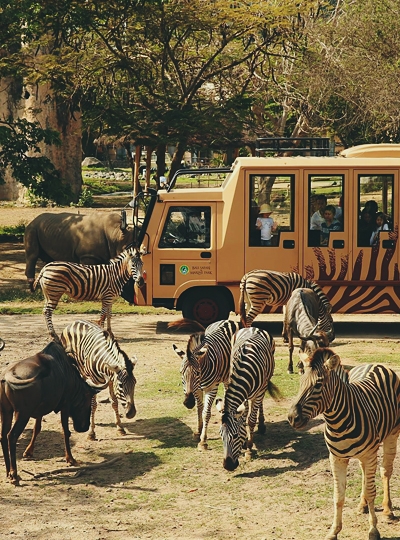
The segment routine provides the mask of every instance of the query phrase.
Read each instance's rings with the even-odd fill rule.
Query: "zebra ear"
[[[132,364],[133,367],[137,364],[138,360],[137,356],[135,355],[134,355],[129,359]]]
[[[139,252],[140,255],[142,256],[147,254],[147,250],[146,246],[142,245],[141,246]]]
[[[237,419],[241,417],[246,410],[246,406],[245,403],[242,403],[237,409],[235,416]]]
[[[217,398],[215,403],[216,405],[216,409],[222,414],[224,411],[224,400],[220,399],[222,398]]]
[[[197,351],[196,352],[196,356],[199,363],[202,363],[208,351],[208,345],[204,345],[202,348]]]
[[[185,354],[185,352],[179,348],[174,344],[173,343],[173,348],[176,354],[182,359],[184,358]]]
[[[325,365],[328,370],[333,370],[337,368],[340,364],[340,357],[336,354],[335,354],[331,356],[326,360]]]

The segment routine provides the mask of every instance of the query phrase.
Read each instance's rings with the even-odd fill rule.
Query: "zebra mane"
[[[133,365],[129,358],[129,357],[126,352],[122,349],[121,348],[117,340],[111,336],[107,330],[103,330],[103,334],[106,340],[109,344],[111,349],[113,350],[115,346],[117,353],[117,354],[122,356],[124,360],[125,366],[126,371],[127,371],[130,377],[133,373]]]
[[[204,337],[205,333],[203,332],[196,332],[189,337],[187,345],[187,351],[186,353],[188,359],[196,349],[202,344]]]
[[[323,365],[326,360],[333,356],[336,356],[336,354],[332,349],[324,347],[319,347],[321,348],[316,349],[311,358],[310,361],[309,365],[313,368],[317,368],[319,365]]]

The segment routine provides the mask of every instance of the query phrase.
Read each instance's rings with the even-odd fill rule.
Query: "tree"
[[[79,8],[81,24],[87,29],[84,56],[79,66],[84,99],[82,103],[85,124],[106,134],[124,135],[135,143],[158,148],[173,140],[176,144],[170,175],[178,168],[188,144],[199,140],[209,143],[242,136],[244,122],[250,118],[252,97],[248,94],[254,74],[274,54],[285,54],[281,45],[293,35],[293,21],[288,23],[287,15],[299,13],[298,2],[258,3],[249,5],[218,0],[212,2],[173,0],[148,2],[87,2]],[[301,4],[301,9],[309,10],[314,1]]]

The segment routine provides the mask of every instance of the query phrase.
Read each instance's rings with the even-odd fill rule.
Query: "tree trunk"
[[[177,143],[175,150],[175,152],[172,159],[171,166],[168,178],[169,178],[169,182],[171,181],[173,177],[177,170],[181,169],[182,167],[181,163],[186,149],[187,141],[188,140],[182,140]]]
[[[60,173],[61,182],[70,188],[73,202],[78,202],[82,187],[82,124],[80,112],[70,110],[69,105],[65,103],[61,103],[53,94],[49,85],[40,86],[27,86],[27,90],[30,94],[25,103],[24,117],[29,121],[39,121],[41,125],[51,128],[59,132],[62,143],[59,147],[52,145],[42,145],[41,151],[53,164]]]

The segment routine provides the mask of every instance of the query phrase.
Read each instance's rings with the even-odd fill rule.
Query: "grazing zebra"
[[[238,323],[231,320],[224,320],[213,323],[206,328],[204,332],[198,332],[190,336],[187,344],[186,353],[173,344],[173,348],[182,361],[181,368],[182,380],[185,397],[183,404],[190,410],[197,404],[198,430],[194,435],[195,439],[199,441],[198,449],[207,449],[207,429],[211,414],[212,405],[217,393],[219,384],[223,383],[226,389],[229,380],[231,347],[232,337],[238,329]]]
[[[265,270],[253,270],[243,276],[240,283],[240,292],[239,307],[241,322],[244,327],[250,326],[257,315],[263,312],[265,306],[283,306],[287,303],[293,290],[297,288],[305,288],[312,289],[317,295],[319,299],[319,311],[318,328],[326,333],[331,343],[335,339],[335,335],[333,327],[333,321],[330,314],[332,307],[328,299],[321,289],[315,282],[306,279],[296,272],[287,273]],[[247,315],[245,302],[247,299]]]
[[[289,355],[288,373],[293,374],[293,352],[294,348],[293,339],[295,336],[301,340],[300,351],[310,356],[319,347],[327,347],[329,344],[329,340],[325,332],[318,330],[319,303],[317,294],[312,289],[302,288],[298,288],[293,291],[285,308],[284,315],[284,335],[288,337]],[[299,363],[300,372],[303,372],[301,359]]]
[[[222,421],[220,431],[224,448],[224,454],[223,465],[226,470],[233,471],[239,466],[238,458],[243,447],[247,448],[248,452],[252,450],[254,429],[257,419],[257,415],[259,411],[259,431],[265,433],[265,428],[263,410],[262,406],[264,397],[267,390],[275,399],[279,396],[279,392],[275,385],[270,380],[273,374],[275,363],[274,358],[275,344],[273,339],[266,331],[254,327],[238,330],[232,349],[232,365],[230,381],[227,388],[224,401],[217,400],[217,408],[222,414]],[[247,441],[246,438],[246,420],[247,422]]]
[[[77,300],[100,300],[102,303],[101,316],[98,324],[103,327],[105,319],[107,319],[107,330],[111,335],[111,313],[113,300],[119,296],[125,283],[132,277],[140,288],[143,283],[142,270],[143,264],[141,251],[134,247],[128,247],[116,257],[110,260],[109,264],[93,265],[88,265],[66,262],[51,262],[44,266],[33,285],[33,292],[40,283],[45,300],[43,311],[50,336],[55,340],[59,340],[52,323],[52,315],[62,295],[65,294]]]
[[[94,388],[101,389],[108,386],[115,416],[115,421],[120,434],[125,436],[125,431],[121,423],[118,407],[118,400],[122,403],[127,418],[133,418],[136,414],[134,399],[134,393],[136,381],[133,371],[137,358],[129,359],[127,355],[119,346],[118,342],[95,324],[81,320],[77,320],[64,329],[61,336],[61,342],[67,353],[75,359],[82,377]],[[88,437],[93,440],[95,439],[95,425],[94,418],[97,405],[96,395],[92,401],[91,427]]]
[[[325,440],[329,451],[329,455],[334,482],[334,519],[326,540],[337,540],[337,536],[342,528],[342,512],[345,496],[347,467],[350,458],[357,458],[360,462],[362,470],[362,490],[359,508],[365,513],[369,511],[369,540],[378,540],[380,536],[378,531],[374,504],[376,493],[375,478],[378,448],[383,442],[383,457],[380,471],[383,482],[383,515],[390,519],[394,519],[389,487],[400,429],[400,379],[395,372],[379,364],[362,365],[351,370],[347,381],[340,373],[340,358],[331,349],[318,349],[306,363],[305,371],[300,380],[300,391],[288,414],[288,420],[295,429],[303,429],[311,419],[322,413],[325,420]]]

